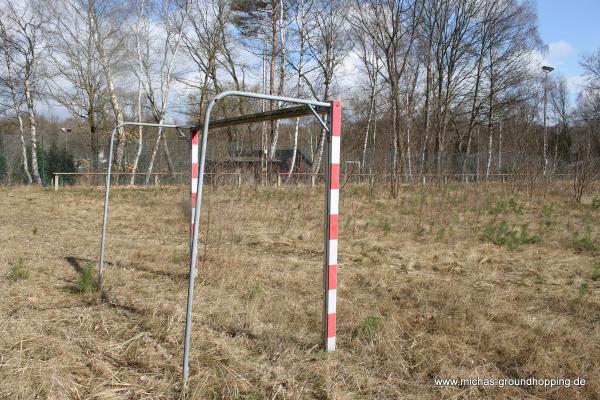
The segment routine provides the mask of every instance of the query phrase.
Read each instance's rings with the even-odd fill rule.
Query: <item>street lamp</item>
[[[544,122],[543,146],[544,166],[543,173],[544,177],[547,173],[548,161],[547,149],[548,151],[548,143],[547,120],[547,82],[549,73],[555,69],[550,66],[542,66],[542,70],[544,73],[544,118]]]
[[[73,130],[70,128],[63,128],[65,127],[61,128],[60,127],[60,131],[65,134],[65,153],[67,152],[68,138],[68,133],[69,133]]]

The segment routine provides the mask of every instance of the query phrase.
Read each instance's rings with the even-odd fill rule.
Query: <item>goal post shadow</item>
[[[144,126],[183,129],[190,129],[191,155],[191,194],[190,258],[183,359],[182,365],[184,389],[187,385],[189,372],[189,359],[192,323],[192,311],[195,279],[197,272],[198,241],[209,129],[273,120],[292,118],[314,114],[326,133],[327,150],[324,164],[325,186],[324,238],[323,287],[322,345],[324,351],[331,352],[335,350],[336,344],[337,259],[338,247],[340,172],[341,113],[341,103],[337,100],[322,102],[314,100],[294,98],[239,91],[224,91],[215,96],[209,103],[206,109],[203,124],[198,126],[155,124],[136,122],[126,122],[114,127],[111,134],[108,165],[106,177],[103,220],[98,271],[98,282],[101,289],[103,284],[104,255],[109,206],[109,196],[112,168],[114,139],[116,131],[125,126]],[[211,113],[215,103],[226,97],[242,97],[275,101],[285,104],[296,104],[296,106],[281,108],[276,110],[215,120],[211,122]],[[327,115],[326,123],[320,116]]]

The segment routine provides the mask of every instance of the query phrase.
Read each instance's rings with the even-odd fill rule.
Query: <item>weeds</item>
[[[85,264],[82,269],[79,277],[78,284],[79,291],[83,293],[95,291],[98,289],[97,282],[94,275],[94,266],[92,262]]]
[[[588,284],[584,282],[583,284],[582,282],[578,289],[578,295],[579,299],[581,299],[586,295],[588,294],[589,290],[589,286]]]
[[[592,281],[596,281],[600,280],[600,262],[597,262],[593,264],[592,269],[591,279]]]
[[[368,315],[365,319],[359,326],[354,329],[353,336],[354,338],[358,338],[362,340],[373,341],[379,334],[383,328],[383,317],[379,315]]]
[[[573,247],[576,252],[596,252],[600,251],[600,244],[597,240],[592,237],[591,230],[590,226],[586,226],[585,233],[582,234],[576,233],[573,239]]]
[[[600,209],[600,197],[594,197],[592,200],[591,207],[592,205],[592,209],[596,210]]]
[[[386,219],[384,222],[383,226],[383,230],[384,236],[387,236],[391,231],[391,226],[388,220]]]
[[[489,210],[489,214],[495,217],[499,216],[503,212],[509,211],[515,214],[519,214],[519,215],[523,213],[523,208],[518,202],[515,198],[511,198],[506,202],[501,200],[496,202],[495,204],[491,206]]]
[[[32,231],[33,236],[34,235],[37,235],[38,231],[37,227],[34,227]]]
[[[29,279],[30,276],[29,271],[25,270],[23,258],[19,257],[16,262],[11,267],[9,273],[9,278],[14,281],[25,280]]]
[[[541,225],[544,226],[549,226],[553,223],[552,218],[553,207],[544,205],[541,210],[540,213],[540,217]]]
[[[540,237],[535,235],[531,236],[529,232],[528,224],[522,224],[519,229],[511,228],[505,220],[496,224],[493,223],[487,226],[484,233],[486,240],[491,242],[499,246],[504,246],[511,250],[519,249],[523,245],[537,243],[541,241]]]

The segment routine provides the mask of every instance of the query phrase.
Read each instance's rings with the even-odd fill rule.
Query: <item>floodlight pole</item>
[[[546,176],[548,167],[548,140],[547,117],[547,95],[548,87],[547,82],[549,73],[555,69],[549,66],[542,66],[542,70],[544,73],[544,94],[543,117],[543,125],[544,129],[543,136],[543,150],[544,162],[543,175]]]

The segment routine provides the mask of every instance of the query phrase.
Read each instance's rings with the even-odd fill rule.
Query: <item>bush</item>
[[[17,259],[17,262],[12,265],[9,272],[9,278],[14,281],[24,280],[29,279],[30,276],[29,271],[26,270],[24,266],[24,262],[22,258],[21,257]]]
[[[596,262],[592,267],[592,272],[591,277],[592,281],[596,281],[600,280],[600,262]]]
[[[506,221],[501,222],[496,224],[491,224],[487,226],[484,233],[486,240],[487,240],[499,246],[504,246],[511,250],[515,250],[519,248],[523,245],[537,243],[541,241],[540,236],[530,236],[528,224],[521,225],[519,229],[512,229]]]
[[[591,233],[591,229],[588,225],[584,234],[576,233],[573,239],[573,248],[578,252],[600,252],[600,244],[597,240],[593,238]]]

